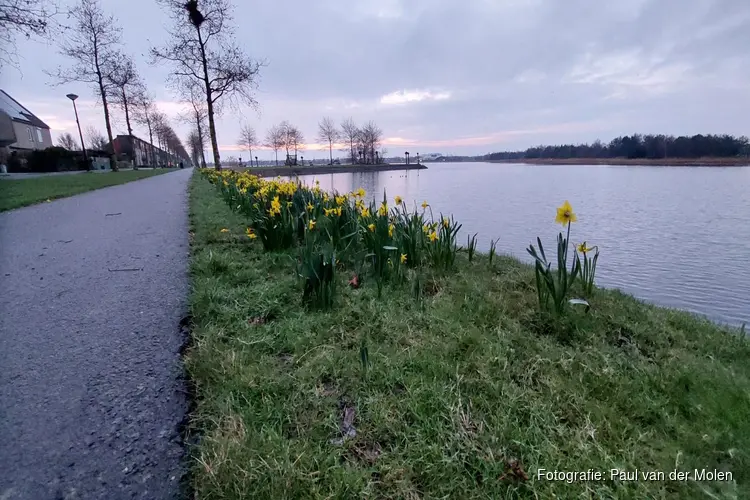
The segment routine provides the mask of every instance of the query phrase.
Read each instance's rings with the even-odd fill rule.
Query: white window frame
[[[36,136],[38,143],[43,144],[44,140],[42,131],[40,128],[36,128],[35,130],[36,132]]]
[[[35,143],[33,132],[31,127],[27,127],[27,128],[29,139],[31,143]]]

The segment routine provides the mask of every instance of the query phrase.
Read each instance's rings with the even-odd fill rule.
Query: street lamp
[[[406,165],[409,165],[409,158],[410,154],[407,150],[407,152],[405,152],[405,157]]]
[[[256,163],[256,167],[259,167],[258,156],[255,156]]]
[[[85,147],[80,125],[80,123],[75,102],[78,97],[76,94],[70,93],[65,96],[70,99],[73,103],[75,115],[80,137],[83,155],[84,161],[85,166],[86,164],[87,171],[90,167],[88,161]]]

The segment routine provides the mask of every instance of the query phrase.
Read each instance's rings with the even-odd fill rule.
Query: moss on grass
[[[617,291],[597,290],[589,315],[574,316],[569,338],[551,335],[536,318],[532,269],[512,258],[498,257],[490,268],[486,256],[476,255],[472,264],[460,253],[455,275],[425,275],[423,306],[416,301],[409,286],[388,289],[379,301],[372,280],[356,290],[346,287],[348,276],[341,272],[337,306],[332,312],[309,312],[303,308],[291,253],[268,254],[244,236],[243,219],[229,210],[211,184],[195,175],[191,185],[192,293],[193,343],[185,360],[196,387],[197,406],[190,426],[203,437],[193,451],[193,483],[198,498],[670,498],[750,498],[750,342],[721,327],[687,313],[650,306]],[[611,481],[612,468],[643,472],[704,469],[732,472],[733,481]],[[544,481],[537,477],[538,468],[563,471],[602,470],[607,480],[593,482]],[[353,410],[356,435],[339,445],[343,415]],[[360,350],[366,344],[370,367],[363,371]]]

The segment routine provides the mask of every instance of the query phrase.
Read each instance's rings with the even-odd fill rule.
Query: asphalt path
[[[186,339],[179,322],[186,315],[188,286],[187,185],[193,169],[187,169],[0,214],[0,500],[93,499],[179,499],[185,468],[181,429],[188,407],[180,351]]]

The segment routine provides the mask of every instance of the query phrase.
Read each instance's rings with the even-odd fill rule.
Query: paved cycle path
[[[180,428],[188,408],[179,352],[186,338],[179,325],[186,313],[188,288],[187,189],[192,169],[178,171],[0,214],[0,472],[0,500],[92,499],[169,499],[179,497],[184,465]]]

